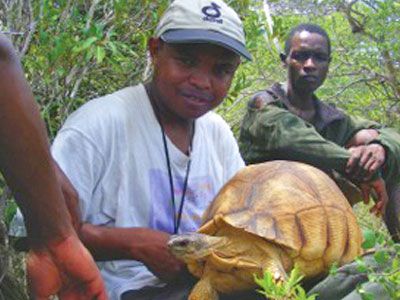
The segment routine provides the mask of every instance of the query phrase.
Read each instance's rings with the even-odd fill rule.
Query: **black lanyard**
[[[191,158],[192,146],[195,129],[195,121],[193,124],[188,152],[188,157],[189,159],[187,164],[186,171],[182,193],[181,200],[179,208],[178,213],[176,213],[176,207],[174,190],[174,186],[171,166],[169,152],[167,144],[165,131],[163,126],[159,118],[158,114],[156,114],[157,120],[160,126],[162,134],[164,149],[165,154],[167,163],[168,173],[170,186],[171,198],[173,210],[174,230],[174,234],[177,234],[178,232],[181,220],[184,202],[187,189],[189,175],[191,163]]]

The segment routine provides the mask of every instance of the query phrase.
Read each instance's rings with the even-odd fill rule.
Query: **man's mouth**
[[[318,81],[318,77],[317,77],[313,75],[304,75],[306,76],[302,76],[301,79],[307,81],[313,82]]]
[[[213,97],[207,93],[195,91],[185,91],[181,93],[181,95],[191,102],[198,104],[205,104],[211,102],[213,99]]]

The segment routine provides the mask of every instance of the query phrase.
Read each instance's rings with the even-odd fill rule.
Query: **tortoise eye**
[[[178,242],[178,246],[183,247],[184,247],[188,246],[189,242],[187,240],[183,240]]]

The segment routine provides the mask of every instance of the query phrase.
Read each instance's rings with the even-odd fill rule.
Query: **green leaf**
[[[375,246],[376,242],[376,236],[374,231],[367,229],[366,231],[365,229],[363,233],[364,237],[364,241],[362,244],[362,248],[365,249],[369,249]]]
[[[90,47],[93,43],[97,41],[97,37],[91,37],[86,40],[84,42],[81,47],[81,50],[84,50]]]
[[[338,271],[338,263],[336,262],[332,264],[329,271],[329,275],[336,275]]]
[[[362,273],[366,273],[368,270],[368,269],[364,261],[360,258],[356,258],[355,262],[357,263],[357,271]]]
[[[398,258],[394,258],[392,261],[392,269],[395,270],[400,269],[400,259]]]
[[[362,299],[363,300],[375,300],[375,298],[373,294],[367,292],[362,289],[361,289],[358,291]]]
[[[76,46],[71,50],[74,52],[81,52],[86,49],[90,47],[91,45],[97,41],[97,37],[91,36],[93,37],[91,37],[87,39],[78,46]]]
[[[379,232],[377,234],[377,238],[376,242],[381,245],[385,243],[387,239],[385,235]]]
[[[98,64],[102,63],[102,62],[104,59],[106,55],[106,53],[103,47],[99,46],[97,46],[96,49],[96,59]]]
[[[377,251],[374,255],[374,257],[375,261],[379,263],[380,264],[384,264],[389,258],[389,256],[386,251],[385,251],[379,250],[381,251]]]

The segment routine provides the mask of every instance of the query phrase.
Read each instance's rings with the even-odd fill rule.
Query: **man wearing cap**
[[[168,8],[157,27],[155,36],[149,40],[148,47],[155,72],[150,82],[122,89],[112,94],[90,101],[71,115],[57,135],[52,148],[53,155],[78,192],[83,224],[80,231],[81,238],[97,260],[111,299],[184,299],[188,297],[177,289],[162,288],[166,283],[190,277],[182,272],[184,266],[167,251],[167,242],[171,234],[194,231],[199,227],[202,213],[224,183],[232,177],[244,165],[232,133],[221,117],[210,111],[222,102],[227,93],[236,70],[240,63],[240,56],[250,60],[250,55],[246,49],[242,24],[236,13],[221,0],[176,0]]]

